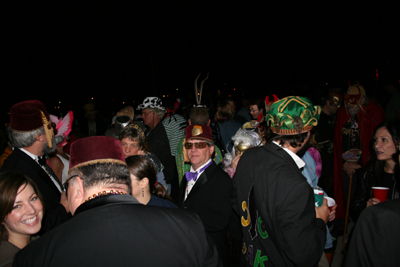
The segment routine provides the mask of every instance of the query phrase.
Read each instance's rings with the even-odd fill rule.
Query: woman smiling
[[[36,185],[32,180],[21,174],[13,172],[7,172],[0,175],[0,214],[1,218],[0,233],[0,266],[11,266],[14,256],[18,251],[26,246],[32,239],[32,235],[36,234],[40,229],[44,211],[42,200]]]

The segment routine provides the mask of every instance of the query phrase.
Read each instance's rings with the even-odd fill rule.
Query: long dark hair
[[[5,220],[7,216],[11,213],[18,193],[19,188],[22,186],[26,187],[27,185],[31,185],[39,199],[43,204],[43,199],[36,185],[33,180],[22,174],[17,172],[7,172],[0,174],[0,218],[1,222],[0,227],[0,241],[8,241],[8,232],[4,225],[2,224]]]
[[[155,195],[161,198],[169,200],[173,202],[172,198],[168,194],[163,186],[157,182],[156,171],[155,167],[151,160],[150,160],[144,156],[138,155],[130,156],[125,159],[129,170],[131,174],[132,174],[140,180],[141,180],[145,177],[149,179],[150,192]]]
[[[386,128],[391,136],[393,141],[396,148],[396,152],[400,151],[398,147],[400,143],[400,123],[397,121],[392,121],[390,122],[384,122],[379,125],[375,128],[375,130],[371,139],[370,148],[372,151],[371,156],[368,162],[368,166],[372,166],[373,172],[373,176],[376,182],[379,184],[380,179],[383,179],[384,175],[384,166],[385,162],[377,159],[377,157],[376,152],[374,147],[375,141],[375,136],[377,131],[382,128]],[[395,161],[397,163],[398,163],[396,159]]]

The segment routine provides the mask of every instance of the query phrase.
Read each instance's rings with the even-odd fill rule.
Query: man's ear
[[[215,146],[210,146],[210,156],[213,155],[215,148]]]
[[[191,125],[191,119],[189,117],[188,121],[188,125]]]
[[[142,189],[148,186],[149,184],[149,179],[146,177],[145,177],[140,181],[140,185]]]
[[[74,197],[79,198],[83,198],[84,196],[84,192],[83,181],[78,175],[75,179],[76,181],[74,186],[76,186],[76,196]]]
[[[207,125],[208,126],[210,126],[211,120],[209,118]]]
[[[35,137],[36,141],[40,142],[44,142],[44,141],[46,137],[46,135],[44,134],[40,134],[42,135],[36,135]]]

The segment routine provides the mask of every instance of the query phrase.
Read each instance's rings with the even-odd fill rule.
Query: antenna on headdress
[[[273,100],[269,100],[269,96],[271,95],[266,96],[265,99],[265,108],[266,112],[268,112],[270,108],[273,103],[279,100],[279,98],[274,94],[272,94]]]
[[[199,74],[195,80],[195,94],[197,105],[197,106],[201,106],[201,99],[202,95],[203,87],[204,82],[208,79],[209,75],[209,73],[208,72],[206,78],[203,79],[200,84],[200,88],[198,91],[197,81],[201,74],[200,72]]]

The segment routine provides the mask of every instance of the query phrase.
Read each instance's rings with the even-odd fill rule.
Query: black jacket
[[[180,187],[180,192],[178,204],[181,208],[194,212],[199,216],[203,223],[207,232],[216,245],[219,253],[225,264],[228,260],[228,240],[227,231],[233,212],[230,201],[230,192],[232,189],[232,181],[228,174],[226,173],[212,161],[212,164],[208,167],[206,169],[198,179],[184,202],[184,197],[187,183],[186,176],[183,177]]]
[[[241,219],[243,237],[245,242],[242,266],[262,266],[302,266],[307,267],[316,266],[323,252],[326,240],[326,226],[323,220],[316,217],[313,191],[291,156],[278,145],[272,143],[262,147],[251,148],[245,151],[240,160],[233,181],[236,190],[232,193],[232,200],[235,204]]]
[[[216,248],[208,238],[201,222],[196,214],[173,208],[163,208],[138,204],[137,200],[129,195],[108,195],[91,200],[79,206],[72,219],[31,243],[15,255],[14,266],[140,266],[219,266],[220,262]]]
[[[374,165],[372,163],[366,167],[362,168],[356,172],[356,175],[354,175],[353,179],[356,179],[356,188],[353,196],[350,203],[350,213],[352,220],[356,222],[361,213],[366,207],[368,200],[373,197],[372,191],[372,187],[377,186],[383,186],[378,184],[376,177],[374,175],[373,169]],[[388,195],[388,199],[393,199],[398,198],[398,194],[396,190],[395,191],[396,186],[396,182],[394,180],[393,182],[391,194]],[[381,175],[384,175],[383,171]]]

